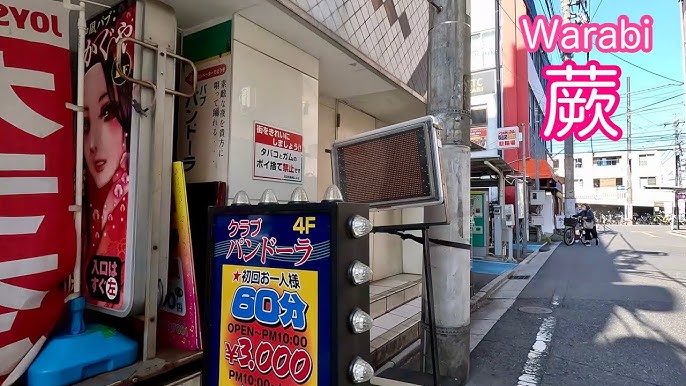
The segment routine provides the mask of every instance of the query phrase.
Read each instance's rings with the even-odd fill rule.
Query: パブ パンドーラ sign
[[[302,182],[303,155],[303,139],[302,135],[257,122],[254,123],[254,139],[255,143],[254,154],[253,179],[259,179],[286,182],[298,183]]]

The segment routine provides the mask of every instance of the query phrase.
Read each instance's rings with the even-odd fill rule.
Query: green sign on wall
[[[229,20],[224,22],[197,32],[183,37],[183,55],[194,62],[198,62],[210,58],[222,55],[231,51],[231,34],[232,22]]]

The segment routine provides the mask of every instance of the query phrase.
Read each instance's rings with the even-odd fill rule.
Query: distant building
[[[627,151],[618,151],[616,152],[588,153],[575,154],[575,176],[574,185],[577,203],[587,203],[597,208],[624,213],[624,209],[627,204]],[[652,213],[656,207],[668,214],[673,213],[674,201],[673,191],[653,189],[659,187],[674,187],[676,163],[675,152],[671,150],[661,151],[631,151],[632,167],[632,198],[634,213]],[[554,168],[557,175],[564,176],[564,153],[554,157]]]

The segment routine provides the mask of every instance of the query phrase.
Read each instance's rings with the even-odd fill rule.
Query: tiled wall
[[[362,53],[421,95],[425,95],[427,90],[427,59],[426,54],[428,46],[429,3],[421,0],[290,0],[326,27],[354,46]]]

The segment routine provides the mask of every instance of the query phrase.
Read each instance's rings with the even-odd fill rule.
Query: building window
[[[474,127],[476,126],[481,127],[487,127],[487,110],[486,106],[478,106],[480,107],[475,107],[471,109],[471,126]]]
[[[558,159],[554,159],[556,160],[553,160],[553,168],[558,169],[559,169],[560,165],[560,161]],[[575,182],[577,181],[576,179]]]
[[[614,166],[619,164],[620,159],[619,155],[614,157],[595,157],[594,160],[594,164],[597,166]]]
[[[650,186],[654,186],[657,184],[656,181],[656,177],[641,177],[640,180],[640,185],[641,187]]]
[[[594,182],[594,188],[606,188],[613,187],[622,186],[623,182],[623,178],[597,178],[593,180]]]
[[[649,162],[651,161],[654,154],[641,154],[643,155],[639,155],[639,166],[648,166]]]
[[[489,30],[471,35],[471,70],[476,71],[484,69],[495,68],[495,34],[494,30]]]
[[[582,168],[583,165],[582,158],[576,158],[574,161],[574,167],[577,168]]]

